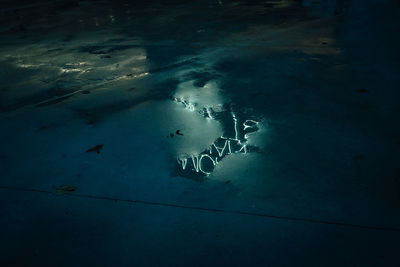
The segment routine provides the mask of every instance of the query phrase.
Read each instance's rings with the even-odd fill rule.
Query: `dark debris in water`
[[[99,154],[101,149],[103,148],[103,144],[98,144],[100,145],[97,145],[91,148],[90,148],[85,152],[97,152],[95,153]]]
[[[181,130],[176,130],[175,135],[174,133],[170,133],[169,136],[166,137],[171,137],[172,138],[176,135],[184,136],[183,135],[185,134],[181,133]]]

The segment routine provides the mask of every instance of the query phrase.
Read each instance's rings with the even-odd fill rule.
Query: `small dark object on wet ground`
[[[366,93],[369,91],[366,89],[358,89],[358,92],[362,93]]]
[[[232,180],[229,180],[225,181],[225,184],[229,184],[231,181]]]
[[[90,94],[90,91],[88,90],[84,90],[83,89],[82,94]]]
[[[329,43],[325,42],[322,42],[322,45],[327,45]]]
[[[175,136],[174,135],[173,133],[170,133],[170,136],[171,138]]]
[[[76,190],[76,187],[72,185],[60,185],[62,186],[55,187],[55,190],[51,193],[58,194],[64,194],[68,193],[73,192]]]
[[[100,152],[100,151],[103,147],[103,145],[101,144],[97,145],[94,147],[90,148],[85,152],[96,152],[98,155]]]
[[[179,131],[181,130],[176,130],[176,134],[179,135],[183,136],[183,134]]]

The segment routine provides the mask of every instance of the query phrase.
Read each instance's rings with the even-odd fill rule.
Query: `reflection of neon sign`
[[[175,101],[184,104],[185,107],[191,111],[195,111],[195,105],[192,103],[191,103],[187,100],[180,98],[174,98]]]
[[[203,152],[198,155],[191,155],[186,158],[179,158],[178,161],[179,166],[178,171],[181,175],[188,173],[196,174],[204,176],[204,175],[209,176],[219,162],[222,159],[227,155],[235,153],[241,153],[245,154],[256,149],[256,147],[248,145],[247,141],[249,133],[257,131],[259,122],[252,120],[247,120],[242,123],[243,127],[240,131],[238,124],[238,118],[232,111],[231,113],[234,124],[234,137],[227,137],[221,136]]]

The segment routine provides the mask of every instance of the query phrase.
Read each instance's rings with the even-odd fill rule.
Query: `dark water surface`
[[[398,122],[399,111],[400,53],[400,2],[392,0],[370,0],[180,1],[3,1],[0,10],[0,139],[0,196],[1,266],[280,266],[398,266],[400,262],[400,128]]]

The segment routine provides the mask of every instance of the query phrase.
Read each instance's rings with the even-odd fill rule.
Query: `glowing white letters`
[[[235,138],[227,138],[222,136],[215,141],[206,151],[198,155],[192,155],[190,156],[193,167],[192,170],[197,173],[201,173],[207,176],[211,174],[212,170],[219,162],[224,156],[234,153],[241,153],[246,154],[248,151],[247,145],[248,133],[257,131],[259,122],[252,120],[246,120],[243,124],[243,131],[244,135],[242,140],[239,139],[238,120],[235,114],[231,112],[234,124]],[[184,158],[182,159],[178,159],[178,163],[182,166],[182,170],[186,170],[187,166],[188,158]],[[209,166],[210,170],[205,170],[204,162],[207,158],[210,162]],[[216,152],[215,157],[212,157],[213,153],[213,149]],[[221,147],[222,142],[223,146]]]

